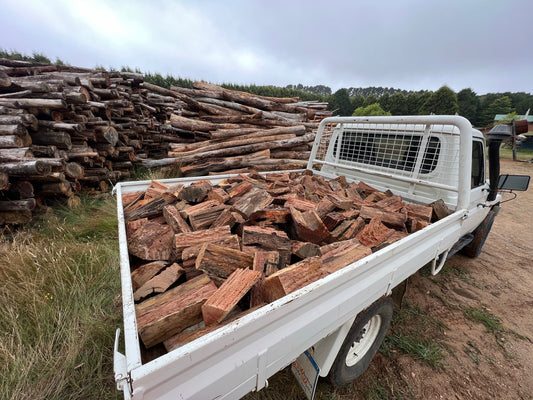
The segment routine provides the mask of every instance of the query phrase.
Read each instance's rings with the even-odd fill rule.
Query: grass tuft
[[[502,324],[502,320],[498,317],[492,314],[484,307],[466,307],[463,312],[466,317],[471,320],[479,323],[483,324],[488,332],[497,335],[506,332]]]
[[[381,350],[386,354],[390,355],[392,350],[399,350],[414,357],[414,358],[419,359],[434,367],[441,367],[444,356],[442,349],[435,341],[429,338],[421,338],[413,335],[391,334],[386,336]]]
[[[119,398],[113,382],[112,364],[114,332],[121,320],[117,299],[120,289],[118,266],[118,250],[114,198],[103,201],[84,198],[81,206],[73,210],[65,209],[43,216],[30,228],[7,237],[0,237],[0,353],[0,398],[23,399]]]

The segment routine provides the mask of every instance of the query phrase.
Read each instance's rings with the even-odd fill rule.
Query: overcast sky
[[[251,0],[188,0],[107,0],[0,0],[0,48],[28,54],[42,53],[54,61],[58,58],[72,65],[87,67],[101,66],[118,68],[126,66],[148,72],[210,82],[285,86],[289,84],[326,85],[335,91],[341,88],[379,86],[413,90],[436,90],[445,84],[455,91],[470,87],[478,94],[509,91],[533,93],[533,0],[335,0],[331,1]]]

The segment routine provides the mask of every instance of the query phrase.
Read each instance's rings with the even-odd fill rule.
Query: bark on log
[[[201,307],[207,300],[217,289],[215,285],[205,274],[192,279],[166,292],[146,300],[135,307],[139,334],[145,346],[150,347],[167,339],[188,327],[196,324],[202,321]]]
[[[131,272],[132,287],[133,291],[135,291],[142,286],[151,279],[169,264],[165,261],[155,261],[142,265]]]
[[[134,292],[134,300],[138,301],[150,295],[157,293],[163,293],[183,275],[184,275],[185,271],[178,263],[174,263],[147,281]]]
[[[45,163],[39,160],[33,160],[29,161],[13,162],[4,163],[0,164],[0,172],[4,172],[11,176],[43,175],[51,173],[51,167]]]
[[[0,125],[0,135],[10,135],[23,136],[28,134],[27,130],[23,125],[19,124],[14,124],[12,125]]]
[[[18,148],[6,149],[0,148],[0,161],[4,162],[7,161],[18,161],[24,158],[31,158],[35,157],[29,147],[24,147],[22,148]]]
[[[199,253],[196,260],[196,269],[201,270],[211,276],[215,276],[223,278],[228,278],[236,269],[243,268],[251,269],[253,266],[253,256],[236,249],[230,248],[208,243],[210,244],[204,244]]]
[[[19,200],[14,200],[0,201],[0,211],[30,211],[35,208],[36,202],[34,198],[29,199]]]
[[[132,233],[128,240],[129,253],[144,260],[168,260],[170,257],[172,249],[172,245],[174,237],[174,233],[169,226],[150,221],[148,222]]]

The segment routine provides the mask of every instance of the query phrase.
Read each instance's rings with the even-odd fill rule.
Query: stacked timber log
[[[425,227],[450,213],[442,200],[426,206],[407,203],[389,191],[381,192],[362,182],[349,184],[344,177],[328,180],[307,170],[301,172],[283,172],[238,174],[215,185],[204,179],[187,186],[179,184],[169,186],[154,180],[146,190],[124,194],[122,200],[125,218],[138,329],[140,337],[146,348],[163,346],[170,351],[247,313],[303,287]]]
[[[171,88],[167,89],[145,82],[141,73],[106,71],[0,59],[0,223],[25,223],[31,219],[33,208],[51,198],[60,197],[75,205],[79,200],[74,194],[81,189],[104,191],[119,180],[130,178],[136,167],[180,167],[183,175],[199,175],[252,167],[259,170],[300,168],[304,166],[318,121],[329,114],[324,103],[299,102],[297,98],[281,99],[256,96],[199,82],[195,84],[196,89]]]

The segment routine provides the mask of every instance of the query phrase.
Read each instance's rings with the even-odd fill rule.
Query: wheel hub
[[[378,335],[381,327],[382,319],[380,315],[374,315],[365,325],[361,330],[356,341],[353,342],[347,354],[345,362],[346,366],[350,367],[358,363],[364,356],[368,352]]]

